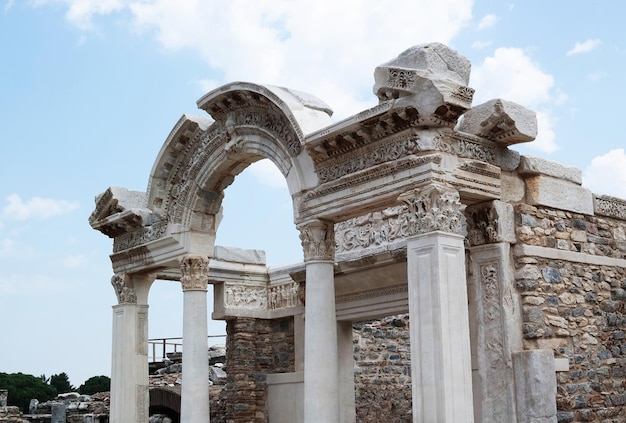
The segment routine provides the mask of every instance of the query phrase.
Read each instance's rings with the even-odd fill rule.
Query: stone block
[[[520,161],[518,171],[521,175],[528,176],[543,175],[565,180],[581,185],[582,183],[582,171],[576,167],[564,165],[541,158],[537,157],[522,155]]]
[[[213,258],[217,260],[240,263],[253,264],[266,264],[266,254],[264,250],[244,249],[232,247],[215,246]]]
[[[531,205],[540,205],[582,214],[593,215],[594,209],[593,195],[588,189],[584,188],[577,184],[565,180],[543,175],[537,175],[525,179],[526,189],[527,203]]]
[[[377,67],[374,74],[375,82],[373,90],[381,102],[397,99],[402,99],[401,103],[415,107],[422,123],[426,125],[441,126],[450,126],[456,122],[459,116],[471,107],[474,90],[468,87],[471,65],[468,59],[443,44],[437,43],[416,45],[402,53],[396,58]]]
[[[516,175],[503,172],[501,175],[501,198],[503,202],[517,203],[522,201],[524,197],[525,193],[525,187],[524,180]]]
[[[516,387],[518,423],[557,423],[556,394],[556,379],[554,355],[553,350],[527,350],[513,353],[514,382]]]
[[[460,131],[476,135],[496,142],[501,145],[506,146],[521,143],[529,142],[535,139],[537,135],[537,120],[536,113],[518,104],[500,99],[495,99],[474,107],[465,113],[459,128]]]

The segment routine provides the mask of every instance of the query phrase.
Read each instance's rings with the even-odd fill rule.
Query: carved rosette
[[[118,300],[118,304],[137,304],[137,298],[135,290],[129,286],[130,278],[128,274],[124,273],[116,273],[111,279],[111,284],[113,285]]]
[[[461,235],[464,221],[463,213],[465,206],[460,201],[460,197],[458,191],[451,186],[438,183],[432,183],[422,188],[401,195],[398,199],[407,204],[409,210],[408,223],[409,226],[408,231],[411,235],[422,234],[437,231],[452,233]]]
[[[209,261],[207,257],[196,255],[187,255],[182,258],[180,266],[181,272],[181,282],[183,291],[206,291],[208,283],[208,267]]]
[[[331,222],[317,221],[304,224],[299,227],[300,233],[300,237],[304,253],[304,261],[334,261],[335,250],[334,227]]]

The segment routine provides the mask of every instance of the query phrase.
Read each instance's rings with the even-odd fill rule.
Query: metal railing
[[[148,340],[149,346],[149,363],[162,362],[167,358],[167,353],[182,353],[182,337],[172,337],[170,338],[154,338]],[[226,335],[209,335],[206,339],[215,338],[226,338]]]

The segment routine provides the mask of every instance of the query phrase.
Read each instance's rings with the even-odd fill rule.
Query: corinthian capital
[[[308,222],[299,226],[300,233],[300,237],[304,253],[304,261],[322,260],[323,261],[334,261],[335,248],[334,229],[333,223],[319,220]]]
[[[436,231],[440,231],[457,234],[462,234],[464,205],[460,202],[460,197],[458,191],[448,184],[432,183],[422,188],[400,195],[399,199],[407,204],[409,214],[408,218],[409,232],[412,235],[421,234]]]
[[[111,284],[113,285],[119,304],[133,304],[137,303],[137,296],[135,290],[130,286],[130,276],[125,273],[116,273],[111,279]]]
[[[206,291],[208,283],[208,267],[209,261],[207,257],[196,255],[187,255],[182,258],[180,266],[182,275],[181,278],[181,282],[183,291],[192,290],[197,290]]]

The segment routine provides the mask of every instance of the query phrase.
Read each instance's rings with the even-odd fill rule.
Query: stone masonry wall
[[[559,422],[592,422],[611,423],[626,422],[626,273],[623,267],[604,265],[585,264],[575,260],[577,255],[571,253],[572,261],[526,256],[515,256],[515,281],[523,303],[523,333],[525,349],[552,348],[556,357],[568,358],[570,371],[557,372],[557,405]],[[623,221],[595,216],[580,215],[556,210],[521,205],[516,208],[517,236],[519,243],[561,250],[622,259],[626,257],[626,226]]]
[[[353,327],[355,370],[355,387],[357,418],[357,423],[405,423],[412,422],[412,416],[409,323],[409,315],[400,315],[377,320],[355,323]]]
[[[269,320],[246,318],[235,318],[227,321],[227,357],[224,369],[228,375],[228,381],[225,388],[222,392],[219,401],[223,408],[222,417],[215,417],[215,422],[230,423],[250,422],[259,423],[267,423],[266,404],[266,375],[270,373],[278,373],[293,372],[295,363],[293,318],[289,317],[284,319]],[[214,418],[212,413],[212,423]]]

